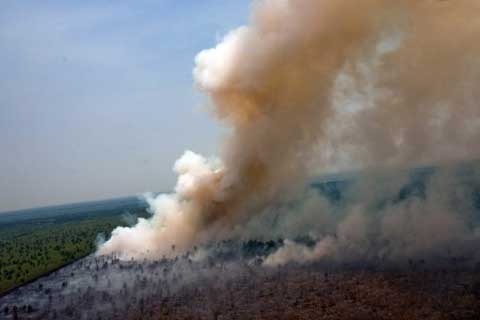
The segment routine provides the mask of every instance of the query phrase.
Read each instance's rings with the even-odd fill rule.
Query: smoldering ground
[[[411,288],[402,303],[432,303],[432,312],[439,312],[450,303],[452,310],[468,305],[467,312],[478,312],[478,305],[466,303],[477,297],[474,286],[480,242],[478,164],[466,160],[479,159],[479,119],[480,41],[479,1],[391,0],[265,0],[253,2],[249,24],[231,32],[214,48],[199,53],[193,74],[197,85],[209,97],[211,113],[230,128],[219,157],[206,158],[188,151],[173,166],[179,177],[174,193],[148,198],[153,216],[129,228],[117,228],[83,267],[81,281],[54,287],[63,292],[52,298],[41,288],[30,296],[44,304],[36,309],[46,317],[76,317],[82,312],[89,317],[125,317],[127,313],[164,312],[152,306],[165,306],[165,312],[175,312],[192,301],[217,303],[204,318],[218,316],[216,308],[225,311],[230,302],[215,298],[215,288],[211,288],[210,300],[198,300],[213,283],[227,284],[233,278],[234,288],[252,285],[241,297],[261,297],[255,280],[259,274],[280,276],[267,281],[281,284],[287,277],[281,270],[314,270],[313,274],[296,272],[295,276],[308,275],[299,282],[322,280],[315,283],[325,299],[339,291],[342,297],[322,304],[324,313],[339,301],[360,301],[350,289],[337,291],[345,277],[336,278],[331,286],[325,269],[346,270],[357,267],[413,270],[414,278],[406,277]],[[320,173],[346,170],[357,172],[348,178],[316,182]],[[288,287],[269,287],[286,297],[279,306],[298,305],[300,298],[290,299]],[[357,289],[378,282],[381,294],[388,284],[366,277],[350,284]],[[239,255],[243,247],[234,243],[252,243],[262,249],[247,257]],[[436,277],[433,282],[447,287],[434,289],[423,280],[430,276]],[[258,305],[252,302],[252,313],[262,318]],[[386,304],[385,319],[395,304]],[[191,310],[205,310],[204,305],[194,305]],[[378,315],[378,298],[371,312]],[[388,272],[378,277],[388,280],[392,273]],[[421,292],[414,301],[408,297],[416,292]],[[234,296],[235,289],[220,291]],[[406,292],[400,284],[395,292]],[[426,171],[417,168],[434,165]],[[425,316],[412,313],[410,318]]]
[[[16,319],[15,314],[22,319],[125,319],[133,318],[152,319],[158,318],[158,311],[153,308],[161,306],[187,288],[192,289],[196,287],[209,288],[213,291],[218,287],[224,286],[234,275],[238,276],[246,272],[247,266],[232,264],[222,259],[217,261],[221,266],[217,265],[210,260],[201,263],[194,261],[194,257],[180,256],[174,259],[163,259],[156,261],[121,261],[114,256],[95,257],[91,256],[24,287],[7,296],[0,299],[1,314],[0,319]],[[210,305],[201,306],[207,314],[216,302],[213,298]],[[221,280],[217,281],[221,274]]]
[[[197,85],[211,99],[211,112],[230,128],[220,158],[206,158],[188,151],[174,166],[179,177],[174,194],[161,195],[150,200],[153,213],[152,219],[142,219],[133,228],[116,228],[109,240],[99,247],[98,254],[120,253],[123,258],[157,258],[169,253],[172,244],[181,252],[187,252],[193,246],[236,237],[245,238],[257,228],[268,236],[269,229],[261,229],[255,222],[270,212],[275,217],[289,203],[303,199],[302,189],[314,173],[352,169],[391,171],[429,164],[447,164],[479,157],[479,91],[475,89],[480,79],[480,65],[476,58],[480,52],[480,21],[478,17],[480,6],[476,1],[418,1],[368,0],[364,1],[294,0],[287,1],[265,0],[253,2],[249,24],[232,31],[214,48],[198,53],[193,74]],[[289,246],[305,253],[306,258],[293,258],[298,260],[329,256],[336,259],[365,257],[392,260],[425,254],[456,250],[467,244],[476,246],[478,230],[473,212],[451,204],[451,178],[444,177],[427,183],[424,199],[397,203],[385,201],[381,210],[370,206],[386,192],[401,188],[403,178],[372,180],[370,185],[355,188],[355,206],[342,210],[332,208],[323,201],[309,200],[302,206],[318,213],[314,221],[304,220],[315,225],[318,244],[313,250]],[[284,237],[302,221],[298,218],[296,224],[283,224]],[[268,261],[277,261],[278,256],[289,256],[286,248]]]
[[[293,317],[312,319],[327,316],[333,319],[358,319],[360,314],[364,319],[383,319],[439,319],[474,319],[480,312],[477,300],[480,295],[480,269],[453,259],[442,267],[429,265],[422,260],[412,260],[407,267],[391,269],[374,264],[361,266],[349,263],[327,263],[318,259],[305,263],[290,262],[280,267],[262,266],[262,260],[283,245],[283,241],[250,241],[245,242],[221,241],[212,247],[198,248],[191,252],[172,259],[122,261],[115,256],[89,257],[26,286],[0,299],[0,319],[252,319],[287,319]],[[296,239],[297,243],[303,243],[306,247],[310,246],[305,239]],[[284,248],[290,245],[285,241]]]
[[[163,258],[126,260],[115,255],[91,256],[0,299],[0,318],[14,319],[14,313],[25,319],[192,319],[247,318],[282,319],[292,315],[313,318],[327,315],[334,319],[357,319],[360,312],[367,320],[373,317],[384,319],[456,317],[475,318],[480,312],[477,300],[480,295],[480,265],[478,259],[478,220],[480,194],[479,163],[475,161],[448,166],[426,167],[410,170],[379,172],[360,172],[314,179],[300,199],[266,209],[232,235],[232,240],[212,241],[183,253],[172,246]],[[378,297],[387,297],[381,304]],[[379,189],[372,194],[371,188]]]

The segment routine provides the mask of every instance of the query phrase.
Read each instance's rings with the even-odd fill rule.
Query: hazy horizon
[[[245,22],[250,1],[223,2],[216,0],[201,1],[145,1],[68,2],[3,1],[0,6],[0,85],[3,94],[0,98],[0,148],[4,151],[0,167],[0,212],[29,208],[134,195],[149,191],[170,190],[174,188],[175,176],[171,169],[175,161],[187,148],[210,156],[217,153],[222,129],[201,106],[205,99],[193,86],[192,75],[195,55],[204,48],[212,47],[229,30]]]

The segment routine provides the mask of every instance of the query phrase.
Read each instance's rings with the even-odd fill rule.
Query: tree
[[[13,306],[13,320],[18,320],[18,310],[17,306]]]

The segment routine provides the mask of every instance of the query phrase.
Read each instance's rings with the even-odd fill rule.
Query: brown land
[[[162,299],[157,302],[145,301],[155,306],[144,311],[143,316],[138,316],[138,310],[131,314],[130,319],[314,319],[362,319],[366,320],[379,319],[480,319],[480,277],[478,273],[440,270],[432,271],[397,272],[389,271],[334,271],[328,272],[311,270],[304,268],[290,268],[271,274],[267,272],[255,272],[250,275],[228,282],[213,282],[203,286],[185,287],[171,297]]]

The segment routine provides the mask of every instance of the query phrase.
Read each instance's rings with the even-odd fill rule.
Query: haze
[[[0,148],[2,154],[0,165],[0,211],[137,194],[147,191],[169,191],[174,185],[173,163],[185,149],[190,148],[204,154],[216,154],[222,130],[201,108],[205,99],[193,88],[192,69],[195,55],[204,48],[212,47],[229,30],[241,24],[246,20],[249,8],[247,0],[226,2],[217,0],[193,1],[77,1],[73,2],[53,1],[1,1],[0,6]]]

